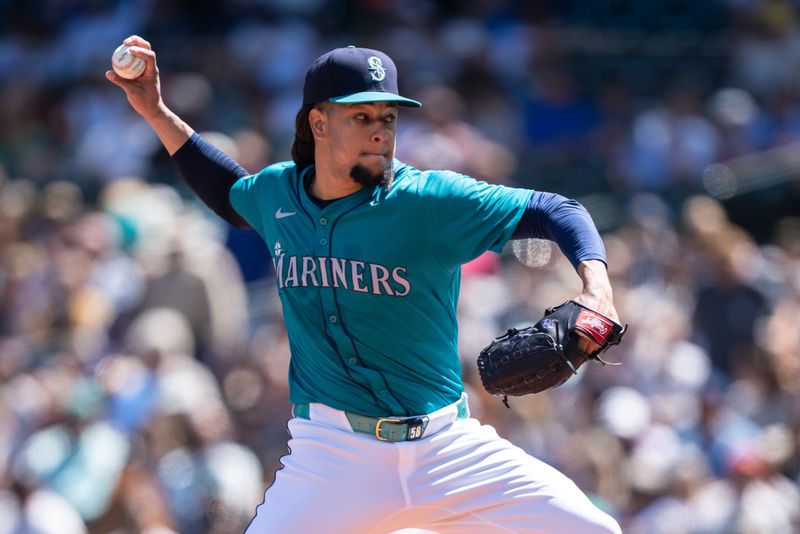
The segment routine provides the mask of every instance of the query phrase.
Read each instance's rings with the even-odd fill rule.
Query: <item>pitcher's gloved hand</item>
[[[603,315],[575,301],[571,300],[546,311],[543,318],[533,326],[518,330],[513,328],[495,340],[481,352],[478,358],[478,367],[483,385],[490,394],[505,396],[519,396],[536,393],[561,385],[587,360],[594,359],[607,364],[598,356],[610,347],[620,342],[626,330],[622,325]],[[579,335],[591,339],[599,347],[590,353],[578,349]]]

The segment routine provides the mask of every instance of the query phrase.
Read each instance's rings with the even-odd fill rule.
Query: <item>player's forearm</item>
[[[612,287],[608,276],[606,264],[599,260],[587,260],[581,262],[577,268],[577,272],[583,284],[583,293],[601,299],[612,301]]]
[[[613,296],[612,289],[605,263],[597,260],[588,260],[580,263],[576,269],[583,284],[583,289],[581,293],[575,300],[595,311],[608,317],[614,321],[619,322],[619,317],[613,302]],[[596,348],[593,341],[587,338],[581,341],[583,351],[592,351]]]
[[[142,114],[157,135],[179,169],[185,181],[205,204],[221,217],[235,227],[249,228],[248,224],[235,212],[228,199],[228,194],[232,185],[241,177],[248,174],[243,168],[223,153],[200,138],[188,124],[161,103],[151,114]]]
[[[172,158],[178,167],[184,179],[201,200],[218,215],[235,227],[244,228],[250,227],[244,219],[238,214],[230,203],[229,196],[231,188],[239,178],[248,175],[247,171],[223,152],[204,140],[194,132],[191,137],[173,154]]]
[[[142,115],[157,135],[170,156],[174,155],[186,142],[192,135],[194,131],[188,124],[165,106],[161,105],[154,109],[153,114]]]

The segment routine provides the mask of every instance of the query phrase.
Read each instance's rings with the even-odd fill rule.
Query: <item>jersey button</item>
[[[330,315],[328,318],[329,322],[332,323],[336,323],[337,321],[337,317],[334,315]]]
[[[384,398],[387,396],[387,392],[384,390],[380,390],[378,393],[379,397]]]
[[[328,221],[327,218],[323,217],[322,216],[319,220],[319,223],[322,225],[326,225]]]
[[[350,365],[355,365],[358,363],[358,359],[354,357],[353,357],[348,360]]]
[[[322,238],[319,240],[319,244],[325,246],[323,245],[327,245],[328,242],[326,238]]]

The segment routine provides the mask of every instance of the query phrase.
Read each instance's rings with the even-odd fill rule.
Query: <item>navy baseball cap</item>
[[[303,95],[303,103],[308,104],[324,101],[346,104],[374,102],[396,102],[399,106],[420,107],[420,102],[398,95],[397,71],[393,61],[385,53],[375,50],[350,46],[335,49],[321,56],[313,62],[306,74]]]

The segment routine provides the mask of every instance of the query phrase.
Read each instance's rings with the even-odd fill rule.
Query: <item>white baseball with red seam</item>
[[[114,52],[112,56],[112,69],[121,77],[128,79],[134,79],[138,77],[144,72],[146,65],[145,61],[130,54],[129,47],[122,43]]]

